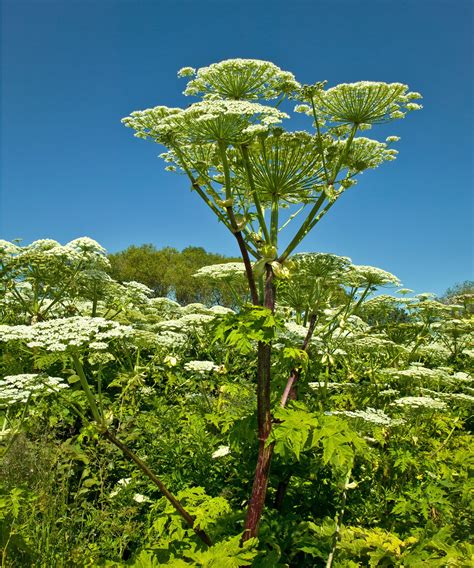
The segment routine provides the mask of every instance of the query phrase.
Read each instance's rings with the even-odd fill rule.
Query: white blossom
[[[403,118],[404,114],[400,109],[407,108],[408,102],[413,96],[408,91],[407,85],[396,83],[387,84],[382,82],[361,81],[356,83],[340,84],[325,91],[321,90],[316,92],[316,103],[319,114],[331,121],[342,124],[374,124],[397,118]]]
[[[185,370],[200,374],[204,374],[210,372],[217,371],[220,367],[213,362],[209,361],[194,360],[194,361],[187,362],[184,366]]]
[[[259,124],[272,124],[281,122],[284,118],[288,118],[287,114],[273,107],[263,105],[242,100],[205,100],[191,105],[185,109],[168,108],[160,106],[142,111],[136,111],[122,120],[124,125],[135,130],[138,137],[143,138],[150,136],[154,139],[166,141],[171,137],[179,138],[182,144],[198,144],[219,142],[232,143],[249,141],[250,135],[243,132],[252,125]]]
[[[178,71],[177,76],[180,78],[187,77],[195,75],[196,71],[194,68],[190,67],[183,67]]]
[[[413,409],[425,409],[442,410],[446,408],[446,404],[438,399],[434,399],[430,397],[420,396],[407,396],[395,400],[392,405],[403,407],[407,407]]]
[[[135,493],[133,497],[133,500],[138,503],[144,503],[151,502],[151,499],[148,497],[144,495],[137,493]]]
[[[292,73],[282,70],[271,62],[253,59],[242,59],[238,58],[225,60],[197,70],[196,77],[189,82],[183,94],[193,96],[201,94],[207,99],[214,96],[227,99],[245,99],[254,100],[259,98],[272,99],[280,96],[282,92],[291,92],[299,87]],[[191,74],[188,68],[183,68],[187,73]]]
[[[47,395],[68,387],[63,378],[57,377],[52,377],[39,374],[20,374],[16,375],[9,375],[0,380],[0,406],[21,402],[26,402],[30,396],[43,395]]]
[[[298,337],[296,338],[304,339],[306,336],[308,332],[308,328],[305,327],[292,321],[288,321],[286,322],[285,323],[285,328],[287,332],[288,335]]]
[[[210,311],[217,315],[228,315],[226,314],[236,313],[231,309],[223,306],[217,305],[210,307]]]
[[[38,323],[32,326],[0,326],[0,341],[23,341],[31,348],[41,348],[50,352],[59,352],[71,348],[77,348],[104,349],[103,344],[107,345],[112,340],[128,337],[134,332],[130,326],[125,326],[103,318],[98,318],[75,316],[70,318],[62,318]]]
[[[212,457],[214,459],[218,458],[223,457],[230,454],[230,447],[228,446],[220,445],[217,450],[213,452]]]
[[[309,387],[314,390],[323,389],[321,388],[333,389],[346,388],[352,386],[350,383],[330,382],[315,381],[311,382],[308,382],[308,387]]]
[[[183,333],[181,333],[169,330],[165,330],[160,332],[156,337],[157,344],[162,348],[169,350],[176,349],[180,349],[184,347],[188,340],[187,336]]]
[[[338,414],[347,416],[353,418],[359,419],[376,424],[385,426],[389,426],[393,424],[393,420],[381,410],[369,407],[364,410],[346,411],[347,410],[336,411],[332,411],[332,414]]]
[[[392,274],[386,271],[376,267],[361,265],[352,265],[346,275],[347,284],[351,286],[361,287],[368,286],[378,286],[391,285],[400,286],[400,282],[398,278]]]

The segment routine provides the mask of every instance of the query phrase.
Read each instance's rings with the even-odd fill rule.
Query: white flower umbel
[[[172,139],[179,140],[182,144],[193,143],[203,144],[217,142],[228,143],[243,143],[249,140],[254,134],[246,129],[256,124],[266,126],[280,123],[288,115],[272,107],[246,101],[222,100],[210,100],[196,103],[185,109],[169,109],[161,106],[141,111],[136,111],[121,121],[124,125],[135,130],[137,137],[142,138],[150,137],[155,140],[164,142]]]
[[[352,260],[348,257],[336,255],[331,253],[309,252],[303,252],[292,255],[291,260],[294,265],[294,271],[297,273],[298,277],[305,276],[309,278],[326,278],[337,279],[348,270]]]
[[[110,341],[129,337],[134,332],[130,326],[125,326],[112,321],[101,318],[75,316],[70,318],[63,318],[39,323],[32,326],[0,326],[0,342],[21,341],[31,348],[39,348],[51,352],[59,352],[71,349],[105,349]]]
[[[187,336],[185,334],[169,330],[160,332],[156,337],[157,345],[161,348],[165,350],[179,350],[183,348],[186,344],[188,340]]]
[[[449,374],[439,368],[435,369],[427,368],[419,364],[413,364],[407,369],[402,370],[392,369],[388,369],[383,371],[385,374],[394,376],[398,378],[405,377],[420,380],[450,381]]]
[[[119,290],[118,291],[121,296],[122,302],[137,305],[146,304],[150,302],[149,298],[153,295],[153,291],[148,287],[142,283],[134,281],[129,281],[127,282],[123,282]]]
[[[459,393],[441,392],[435,391],[428,389],[421,389],[423,394],[434,395],[435,397],[439,397],[445,400],[450,400],[460,402],[465,402],[471,405],[474,404],[474,396],[463,393]]]
[[[15,255],[20,251],[20,247],[14,243],[4,240],[0,239],[0,259],[4,260],[3,259],[10,256]]]
[[[171,317],[179,313],[180,309],[180,305],[176,302],[165,297],[159,297],[157,298],[151,298],[148,303],[148,305],[143,308],[146,312],[153,316],[157,315],[160,319]]]
[[[202,278],[211,281],[226,281],[243,280],[245,273],[245,264],[242,262],[228,262],[230,263],[225,263],[205,266],[199,269],[193,276],[197,278]]]
[[[355,350],[364,352],[377,351],[383,352],[383,350],[392,347],[399,349],[403,346],[398,345],[386,338],[374,335],[366,335],[368,336],[354,337],[348,338],[347,343],[347,347],[353,347]]]
[[[469,383],[474,381],[474,377],[473,377],[468,373],[460,371],[453,374],[453,379],[454,379],[462,384],[463,383]]]
[[[351,383],[329,382],[315,381],[317,382],[308,382],[308,387],[314,390],[322,389],[325,388],[330,389],[334,389],[347,388],[353,386]]]
[[[273,99],[285,93],[289,93],[297,89],[299,85],[296,81],[293,74],[282,70],[271,62],[252,59],[228,59],[197,70],[195,78],[189,81],[183,94],[193,96],[202,95],[206,98],[218,97],[228,99],[251,100],[260,99]],[[192,68],[187,67],[179,70],[179,77],[194,75]]]
[[[188,362],[184,365],[185,370],[195,373],[199,374],[203,374],[215,371],[219,369],[218,365],[211,361],[205,361],[196,360]]]
[[[88,237],[81,237],[71,241],[64,246],[57,242],[51,239],[41,239],[33,242],[29,245],[22,247],[16,247],[16,258],[18,262],[51,262],[54,258],[66,264],[81,262],[84,268],[89,268],[104,269],[109,267],[110,265],[106,255],[106,250],[98,243],[94,240]]]
[[[395,118],[402,118],[406,115],[401,109],[407,111],[421,109],[421,105],[414,105],[409,101],[421,98],[420,93],[408,92],[408,86],[400,83],[393,83],[389,84],[382,82],[361,81],[356,83],[340,84],[325,91],[321,90],[316,91],[316,104],[319,115],[331,122],[341,124],[351,124],[355,125],[383,123]]]
[[[193,77],[196,73],[196,69],[192,67],[184,67],[179,70],[177,74],[178,78],[189,77]]]
[[[395,422],[381,410],[369,407],[365,410],[345,411],[332,411],[332,414],[340,414],[351,418],[358,419],[375,424],[383,426],[390,426]]]
[[[346,274],[345,277],[347,285],[356,287],[373,286],[382,286],[389,285],[400,286],[401,284],[399,279],[394,275],[386,271],[376,267],[361,265],[352,265]]]
[[[351,173],[357,173],[369,169],[377,168],[381,164],[386,161],[391,161],[395,160],[398,153],[396,150],[387,148],[387,144],[374,140],[363,137],[356,137],[352,142],[349,152],[346,153],[343,164],[347,166]],[[340,145],[346,146],[346,141],[339,141]]]
[[[209,313],[190,313],[178,319],[172,319],[161,322],[157,326],[160,331],[174,331],[183,333],[201,330],[218,316],[209,310]]]
[[[444,410],[446,407],[446,403],[437,399],[432,398],[423,396],[406,396],[408,397],[403,397],[396,400],[391,404],[396,406],[414,409],[437,410]]]
[[[230,448],[231,447],[222,445],[223,446],[219,446],[217,450],[213,452],[212,457],[214,459],[218,458],[223,457],[230,454]]]
[[[63,378],[46,376],[38,374],[20,374],[16,375],[9,375],[0,380],[0,406],[26,402],[30,396],[46,395],[54,393],[68,387]]]
[[[285,327],[286,331],[285,335],[293,338],[304,339],[307,335],[309,329],[292,321],[285,322]]]
[[[217,315],[225,315],[233,313],[235,313],[235,311],[229,308],[223,306],[217,305],[210,307],[210,311]]]
[[[143,503],[147,503],[151,502],[151,499],[148,497],[144,495],[137,493],[135,493],[133,497],[133,500],[138,503],[140,504]]]
[[[208,314],[209,310],[204,304],[196,302],[197,303],[190,303],[183,307],[179,310],[182,315],[195,314]]]

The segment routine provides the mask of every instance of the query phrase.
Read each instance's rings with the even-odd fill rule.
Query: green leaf
[[[78,382],[79,380],[80,382],[80,377],[78,375],[74,374],[75,375],[72,375],[67,379],[69,384],[73,384]]]
[[[311,433],[318,425],[318,418],[312,413],[307,411],[302,403],[292,403],[291,407],[283,409],[278,409],[275,413],[275,418],[281,422],[275,425],[269,438],[268,443],[275,443],[275,453],[287,458],[293,457],[299,460],[301,453],[304,449]]]

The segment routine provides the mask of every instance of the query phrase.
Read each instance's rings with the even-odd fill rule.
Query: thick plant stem
[[[199,528],[194,526],[195,518],[189,514],[180,502],[167,488],[163,483],[141,459],[119,440],[116,437],[113,433],[108,430],[105,430],[102,435],[111,442],[123,452],[123,454],[134,462],[160,490],[166,498],[186,522],[195,532],[198,536],[206,545],[211,546],[212,542],[206,532]]]
[[[241,254],[244,263],[245,269],[250,291],[252,303],[255,305],[259,305],[259,298],[251,263],[249,255],[241,231],[237,230],[233,232],[237,241]],[[232,209],[228,208],[231,210],[228,214],[235,223],[235,217],[233,216]]]
[[[275,497],[273,506],[277,511],[281,511],[286,494],[287,489],[289,485],[291,477],[291,473],[289,475],[278,483],[277,489]]]
[[[259,343],[258,347],[257,392],[257,403],[258,437],[259,443],[257,464],[247,514],[242,541],[246,541],[258,534],[260,520],[263,512],[269,477],[271,459],[273,451],[273,445],[267,445],[267,441],[271,431],[270,392],[271,368],[271,345],[264,343]],[[267,265],[266,270],[264,305],[273,312],[275,307],[275,288],[273,280],[274,276],[271,266]]]
[[[103,424],[103,419],[99,409],[96,402],[94,394],[93,394],[86,377],[82,363],[78,355],[74,354],[73,359],[74,366],[80,381],[81,386],[87,398],[91,412],[96,423],[101,427]]]

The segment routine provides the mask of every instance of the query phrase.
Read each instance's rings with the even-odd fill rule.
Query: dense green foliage
[[[98,266],[106,267],[106,257],[93,242],[84,238],[64,247],[47,240],[26,247],[2,246],[2,323],[0,327],[3,423],[0,509],[4,566],[245,566],[324,566],[337,538],[333,566],[469,566],[472,553],[469,540],[472,491],[469,470],[472,453],[470,413],[474,396],[470,375],[472,322],[463,307],[442,305],[426,295],[415,297],[374,295],[375,283],[362,300],[367,281],[354,284],[355,270],[348,259],[323,254],[294,260],[294,278],[281,281],[282,299],[275,316],[261,307],[242,306],[237,312],[194,304],[182,307],[168,299],[149,297],[144,287],[125,304],[123,288],[103,274],[100,287]],[[274,461],[258,546],[252,540],[240,549],[239,540],[256,452],[253,433],[255,426],[255,341],[277,341],[273,356],[275,396]],[[216,544],[208,550],[141,471],[102,435],[92,417],[74,365],[74,353],[79,357],[108,427],[158,473]],[[105,346],[93,341],[89,318],[94,301],[87,286],[60,287],[61,296],[48,297],[56,290],[49,278],[67,257],[84,267],[76,272],[80,283],[96,265],[94,288],[102,291],[95,309],[97,322],[114,307],[114,320],[132,329],[107,337]],[[307,352],[300,349],[308,328],[296,322],[305,320],[300,287],[308,294],[310,281],[314,285],[310,312],[317,315],[316,331]],[[300,369],[298,400],[279,410],[277,397],[294,367]],[[34,290],[44,291],[43,308],[57,302],[35,326],[19,326],[30,318],[28,307]],[[46,376],[62,377],[69,388],[43,387]],[[38,373],[37,391],[28,386],[24,373]],[[307,281],[302,270],[310,266],[320,274]],[[27,331],[40,325],[45,333],[32,339]],[[64,316],[76,332],[71,335],[66,329]],[[388,274],[372,268],[371,275]],[[81,343],[82,332],[91,339]],[[328,298],[337,298],[329,308]]]

